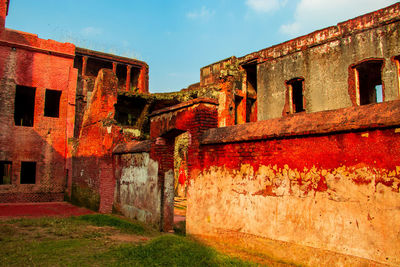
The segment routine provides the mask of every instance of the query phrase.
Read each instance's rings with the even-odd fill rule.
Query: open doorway
[[[188,160],[189,132],[185,132],[177,136],[176,135],[174,146],[174,227],[175,231],[184,231],[186,218],[187,202],[188,171],[188,166],[187,164]]]

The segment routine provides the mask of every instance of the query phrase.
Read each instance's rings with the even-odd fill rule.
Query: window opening
[[[382,89],[383,91],[382,85],[377,85],[375,86],[376,94],[377,103],[379,103],[383,102],[383,93]]]
[[[12,184],[11,183],[12,167],[12,163],[7,161],[0,161],[0,185]]]
[[[116,75],[118,79],[118,86],[123,88],[124,89],[125,89],[127,76],[127,65],[118,64],[116,70]]]
[[[132,67],[131,70],[130,89],[134,89],[132,90],[137,91],[138,87],[138,83],[140,74],[140,68]]]
[[[14,113],[14,121],[16,126],[24,126],[33,127],[34,117],[35,96],[36,88],[24,86],[17,85],[16,88],[15,100]]]
[[[59,117],[59,109],[60,103],[61,91],[52,90],[46,89],[45,96],[45,103],[44,116],[51,117]]]
[[[146,105],[146,100],[140,98],[130,97],[119,95],[117,99],[117,102],[115,106],[115,114],[114,118],[117,122],[119,124],[123,126],[134,126],[136,125],[141,114]]]
[[[242,117],[239,113],[241,109],[240,107],[242,103],[243,97],[242,97],[235,95],[235,124],[239,124],[243,122],[241,122]]]
[[[382,82],[382,77],[381,72],[383,65],[383,60],[374,60],[370,61],[364,62],[355,67],[358,80],[357,89],[358,87],[359,104],[363,105],[382,102],[383,101]]]
[[[86,71],[86,75],[90,76],[94,76],[97,77],[99,71],[104,68],[107,69],[113,69],[113,65],[112,62],[94,58],[88,58],[87,63]]]
[[[246,71],[247,83],[247,91],[249,95],[253,95],[252,96],[257,94],[257,65],[255,64],[251,64],[247,65],[243,65],[244,70]]]
[[[246,109],[246,122],[253,122],[257,120],[256,117],[256,109],[255,111],[256,104],[256,100],[251,98],[247,98]]]
[[[36,162],[21,162],[21,169],[20,180],[20,184],[35,184],[36,182]]]
[[[289,85],[289,95],[291,102],[291,106],[292,108],[290,113],[296,113],[305,111],[304,106],[304,98],[303,93],[304,89],[303,87],[304,79],[299,78],[295,78],[286,83]]]

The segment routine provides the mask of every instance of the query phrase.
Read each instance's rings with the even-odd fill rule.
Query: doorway
[[[185,132],[175,137],[174,150],[174,227],[175,231],[184,231],[185,223],[186,219],[187,203],[187,197],[188,175],[188,166],[187,164],[188,160],[189,132]]]

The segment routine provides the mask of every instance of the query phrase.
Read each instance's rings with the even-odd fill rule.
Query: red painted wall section
[[[115,181],[113,167],[112,151],[117,144],[123,141],[121,132],[121,128],[113,124],[114,112],[115,114],[114,106],[117,102],[117,96],[118,80],[111,70],[101,69],[96,80],[95,87],[90,100],[89,107],[84,114],[82,127],[73,161],[74,174],[73,175],[73,189],[72,199],[104,213],[111,213],[114,196]]]
[[[376,168],[378,174],[389,171],[396,171],[396,166],[400,166],[400,158],[396,156],[400,151],[400,101],[392,101],[378,104],[310,114],[298,114],[287,117],[239,126],[211,129],[203,135],[201,141],[204,154],[204,167],[211,166],[224,166],[229,169],[237,169],[242,164],[250,164],[256,171],[260,165],[276,165],[279,169],[290,164],[290,168],[299,170],[310,169],[314,167],[322,169],[332,169],[342,166],[350,166]],[[355,177],[355,182],[362,182],[361,178]],[[383,177],[376,179],[377,183],[382,181]],[[395,178],[400,178],[400,174],[396,174]],[[400,185],[393,189],[398,190]]]
[[[0,161],[12,161],[12,180],[11,185],[0,185],[0,202],[43,201],[62,200],[72,171],[70,156],[70,148],[66,142],[72,135],[75,113],[74,109],[77,73],[73,66],[75,46],[67,43],[61,43],[51,40],[43,40],[32,34],[5,29],[0,32],[0,81],[2,89],[0,93],[0,127],[2,131],[0,138]],[[35,95],[34,118],[33,127],[16,126],[14,122],[14,110],[16,85],[34,87],[36,91]],[[50,117],[44,116],[45,96],[46,89],[61,91],[59,110],[59,117]],[[35,184],[20,184],[21,161],[31,161],[36,162],[36,179]],[[1,1],[1,14],[3,14],[5,1]]]
[[[9,0],[1,0],[0,3],[0,31],[4,30],[6,17],[7,15],[8,8],[9,2]]]
[[[387,102],[331,111],[292,115],[282,118],[222,128],[209,129],[203,135],[200,141],[200,157],[202,164],[189,185],[188,196],[187,229],[190,234],[213,235],[227,231],[242,232],[265,237],[334,251],[397,265],[400,261],[396,248],[400,245],[397,235],[399,227],[397,218],[400,214],[397,208],[400,201],[400,118],[400,101]],[[231,215],[231,219],[226,219],[227,212]]]

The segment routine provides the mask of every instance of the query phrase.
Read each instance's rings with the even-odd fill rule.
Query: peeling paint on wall
[[[123,215],[149,224],[158,225],[160,221],[160,189],[158,185],[158,163],[152,160],[147,152],[141,153],[124,154],[116,157],[121,157],[121,164],[120,162],[121,173],[120,177],[117,176],[115,191],[115,198],[114,205]]]
[[[230,170],[223,167],[210,167],[202,172],[196,179],[191,180],[188,193],[187,230],[189,234],[215,234],[222,229],[252,234],[278,240],[331,250],[386,262],[388,257],[395,264],[399,264],[400,230],[400,194],[399,190],[400,174],[400,165],[393,170],[388,170],[355,166],[348,167],[344,166],[328,170],[314,167],[302,170],[292,169],[288,163],[282,168],[261,165],[256,172],[249,164],[242,164],[238,170]]]

